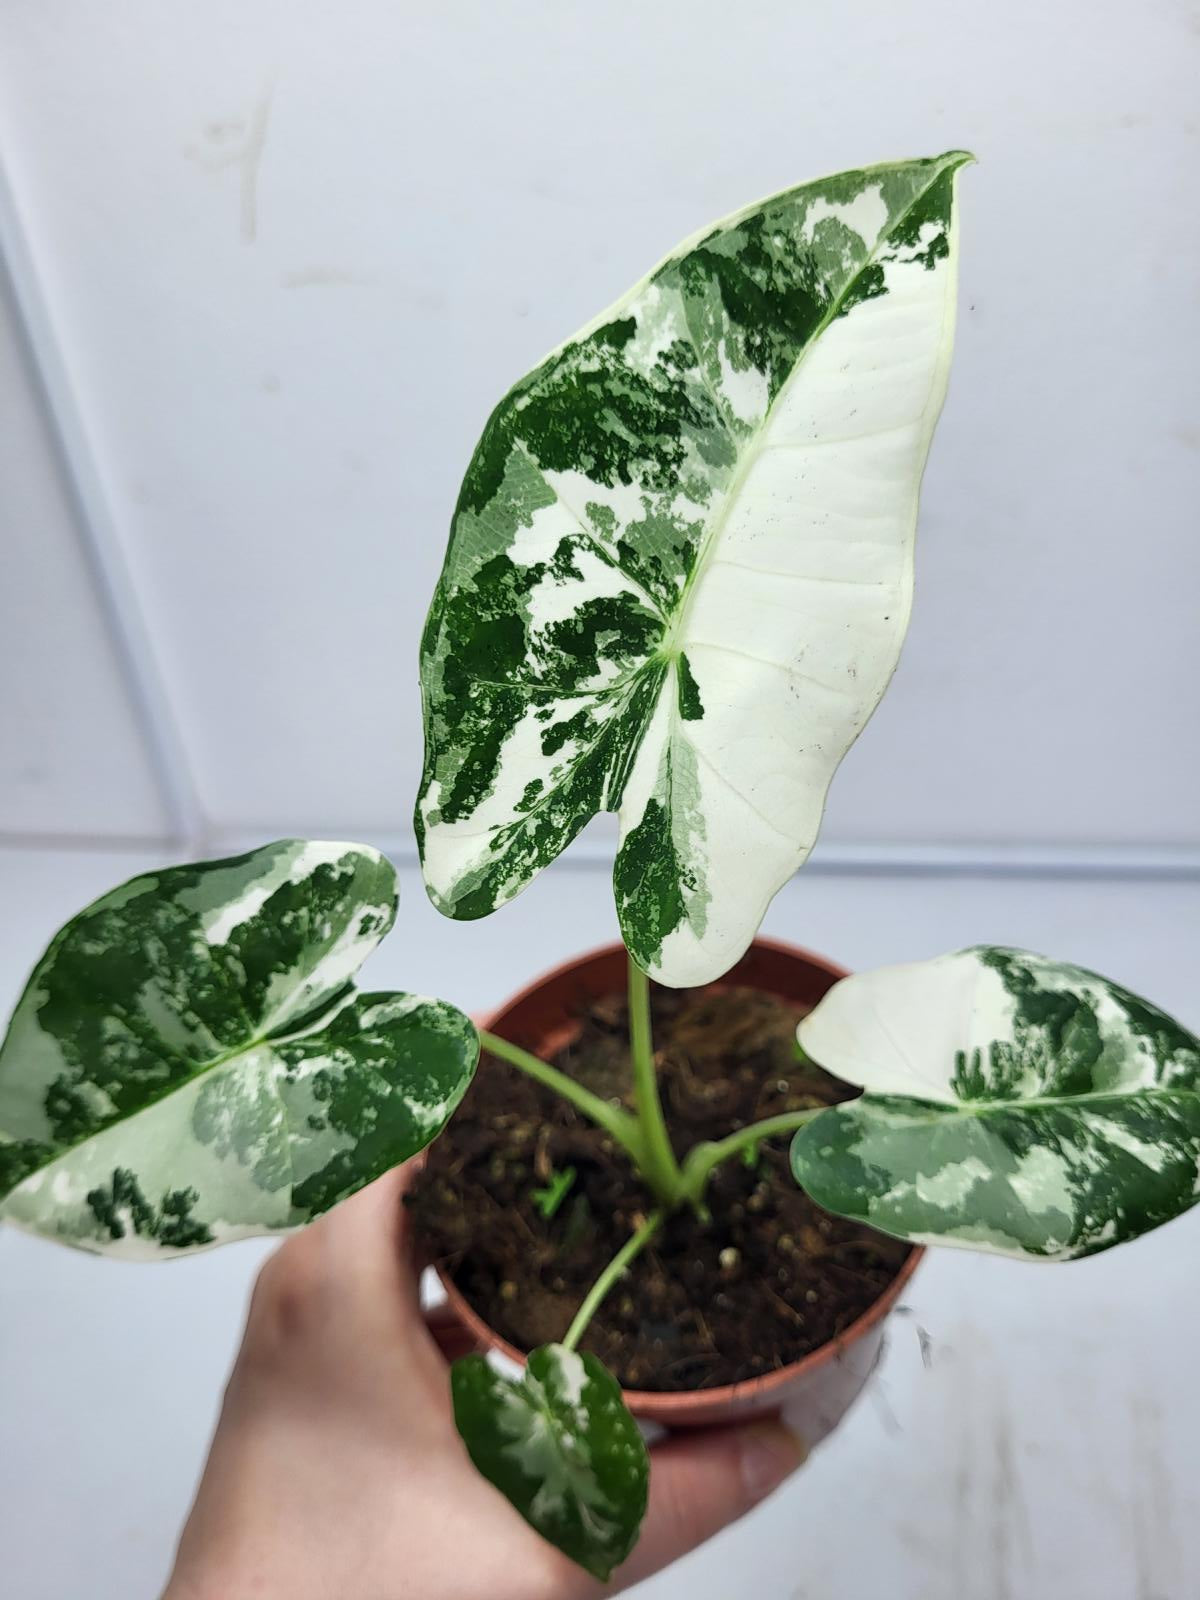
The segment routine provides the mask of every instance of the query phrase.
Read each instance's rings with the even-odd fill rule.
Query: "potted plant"
[[[1150,1004],[1082,968],[992,946],[858,976],[755,937],[766,903],[811,849],[832,772],[885,689],[907,624],[917,486],[946,378],[953,313],[954,180],[966,157],[958,153],[842,175],[778,195],[700,234],[512,390],[490,419],[465,480],[421,655],[428,745],[416,826],[430,895],[451,916],[482,917],[516,894],[601,809],[622,821],[613,882],[624,945],[571,964],[519,996],[481,1030],[445,1002],[355,990],[354,975],[395,918],[394,871],[367,846],[287,840],[230,860],[164,868],[110,892],[62,928],[33,972],[0,1051],[0,1218],[88,1250],[153,1259],[298,1225],[437,1139],[468,1092],[482,1040],[490,1064],[429,1161],[415,1205],[425,1234],[452,1260],[455,1302],[485,1344],[503,1346],[460,1290],[497,1273],[476,1223],[452,1240],[456,1193],[490,1192],[495,1218],[521,1217],[538,1258],[562,1264],[542,1338],[525,1337],[517,1374],[469,1354],[451,1372],[456,1422],[474,1462],[536,1529],[601,1578],[632,1549],[646,1500],[648,1455],[617,1375],[630,1321],[676,1329],[685,1303],[699,1329],[722,1297],[754,1346],[767,1289],[791,1317],[797,1361],[740,1350],[745,1377],[692,1400],[654,1371],[653,1326],[632,1403],[670,1421],[778,1402],[785,1385],[821,1384],[827,1427],[862,1380],[881,1319],[923,1243],[943,1243],[1039,1260],[1076,1258],[1134,1237],[1193,1205],[1200,1159],[1200,1041]],[[859,1285],[829,1316],[813,1268],[841,1251]],[[499,1315],[525,1291],[499,1277]]]

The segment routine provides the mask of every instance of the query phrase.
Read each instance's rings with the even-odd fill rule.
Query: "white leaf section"
[[[816,338],[767,417],[741,482],[732,488],[676,633],[676,648],[687,657],[705,715],[685,724],[673,711],[677,686],[669,679],[662,699],[665,709],[642,744],[620,816],[622,841],[638,825],[670,743],[687,745],[696,755],[696,811],[703,822],[709,903],[702,928],[692,917],[667,936],[653,977],[677,986],[699,985],[721,975],[744,953],[773,895],[807,859],[820,829],[827,793],[839,763],[874,711],[896,667],[910,617],[919,488],[932,435],[944,401],[953,345],[956,249],[952,231],[948,256],[931,269],[917,261],[885,264],[886,294],[860,302]]]

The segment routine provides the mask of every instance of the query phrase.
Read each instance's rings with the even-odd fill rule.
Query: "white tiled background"
[[[376,839],[411,861],[407,823],[419,758],[415,647],[459,478],[487,410],[509,382],[700,222],[806,174],[966,144],[982,158],[963,178],[962,307],[956,373],[926,482],[914,626],[893,691],[837,779],[819,858],[773,906],[766,927],[859,967],[993,938],[1096,964],[1199,1027],[1200,813],[1197,504],[1197,13],[1181,0],[985,4],[678,0],[431,5],[279,0],[6,0],[0,22],[0,646],[0,1003],[13,996],[49,933],[88,897],[149,863],[296,831]],[[771,1600],[1191,1600],[1200,1590],[1194,1455],[1200,1412],[1192,1349],[1199,1310],[1193,1217],[1126,1251],[1058,1271],[942,1254],[916,1280],[881,1382],[797,1483],[745,1528],[644,1592],[708,1600],[750,1588]],[[156,1593],[190,1489],[260,1246],[154,1270],[98,1264],[0,1233],[0,1591],[7,1600],[122,1600]],[[408,867],[401,924],[371,976],[482,1007],[565,953],[612,936],[603,828],[497,921],[453,926],[432,913]]]

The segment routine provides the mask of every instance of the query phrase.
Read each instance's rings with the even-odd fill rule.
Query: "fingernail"
[[[803,1463],[808,1452],[803,1440],[778,1420],[751,1425],[742,1433],[741,1470],[747,1504],[754,1505],[766,1497]]]

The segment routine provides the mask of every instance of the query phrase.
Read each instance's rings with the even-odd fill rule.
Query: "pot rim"
[[[667,1425],[697,1409],[727,1408],[731,1415],[760,1407],[776,1391],[836,1361],[889,1314],[926,1253],[924,1246],[914,1244],[892,1281],[872,1304],[836,1336],[797,1361],[760,1376],[726,1385],[682,1391],[621,1390],[630,1409],[638,1416]],[[474,1309],[441,1266],[433,1266],[451,1309],[481,1346],[523,1366],[528,1355],[498,1335]],[[552,982],[598,961],[625,954],[625,945],[614,942],[555,965],[489,1012],[479,1026],[490,1032],[499,1018]],[[839,981],[849,971],[815,953],[786,941],[757,936],[748,948],[791,958]],[[730,972],[706,987],[726,987]]]

